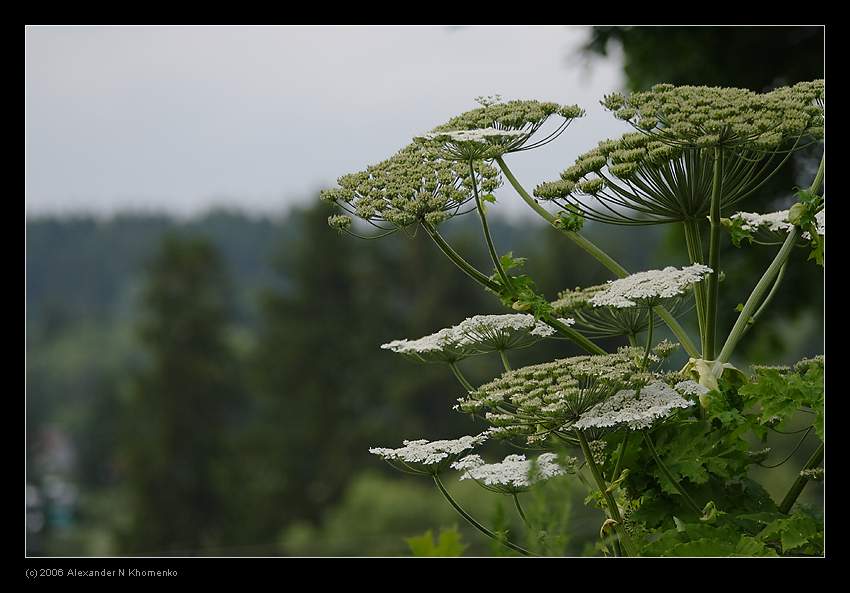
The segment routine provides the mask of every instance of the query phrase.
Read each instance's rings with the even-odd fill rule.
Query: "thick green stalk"
[[[591,354],[607,354],[606,351],[577,331],[550,315],[548,315],[541,319],[547,324]]]
[[[779,506],[779,511],[784,514],[788,513],[810,479],[799,473],[797,478],[784,498]],[[820,443],[818,447],[813,453],[803,468],[803,470],[811,470],[816,468],[822,462],[824,455],[824,444]]]
[[[694,220],[685,220],[683,224],[687,249],[690,263],[704,263],[698,227]],[[694,284],[692,289],[694,293],[695,305],[702,351],[705,352],[705,311],[706,309],[704,283],[701,281]],[[691,356],[701,357],[701,354]]]
[[[703,354],[704,360],[713,360],[715,351],[716,324],[719,288],[719,257],[721,224],[720,220],[721,216],[722,175],[723,163],[723,153],[721,148],[716,147],[714,151],[714,159],[710,216],[709,260],[708,265],[712,270],[708,277],[707,298],[706,302],[705,343]]]
[[[777,254],[751,293],[726,340],[717,358],[718,363],[728,362],[737,344],[743,335],[751,318],[771,286],[775,278],[790,256],[799,233],[798,227],[792,227],[785,241]]]
[[[653,308],[654,313],[662,319],[678,340],[687,353],[692,357],[699,357],[699,350],[690,338],[686,331],[667,309],[662,306],[657,306]]]
[[[499,350],[500,357],[504,368],[507,371],[511,371],[512,369],[508,359],[504,351],[503,350]]]
[[[442,252],[466,274],[484,286],[498,293],[502,287],[479,271],[455,251],[442,237],[433,226],[423,223],[423,227]]]
[[[475,202],[481,223],[484,236],[491,259],[497,272],[500,277],[505,288],[510,290],[512,286],[511,281],[504,270],[492,239],[487,220],[485,210],[478,192],[473,161],[470,161],[469,164]]]
[[[468,514],[451,496],[445,488],[438,475],[434,474],[433,479],[439,490],[444,497],[457,512],[469,523],[485,535],[491,538],[505,546],[526,556],[532,556],[533,554],[527,550],[513,543],[506,539],[501,538],[485,527]]]
[[[727,362],[744,333],[752,317],[761,303],[766,292],[789,258],[800,230],[795,226],[790,231],[785,241],[773,261],[769,266],[749,297],[725,342],[717,359],[720,363]],[[818,193],[823,182],[825,170],[825,152],[821,159],[818,171],[812,184],[808,190],[812,193]],[[759,307],[758,312],[762,312]]]
[[[576,232],[554,227],[560,232],[565,235],[619,278],[628,276],[629,272],[605,252],[583,236]],[[537,202],[522,186],[515,177],[502,158],[498,157],[496,161],[504,174],[520,197],[539,215],[551,224],[555,223],[557,218],[541,206]],[[699,358],[699,351],[678,321],[664,307],[659,306],[654,309],[659,316],[670,328],[690,356]]]
[[[617,524],[615,527],[622,543],[624,555],[632,556],[636,555],[633,545],[625,529],[618,505],[612,495],[608,490],[608,486],[603,477],[601,471],[594,460],[586,438],[581,430],[575,430],[587,464],[590,469],[596,483],[605,500],[609,515]]]
[[[786,263],[781,266],[781,267],[776,278],[773,283],[772,287],[767,295],[750,319],[747,325],[742,332],[742,337],[757,321],[763,312],[770,303],[777,292],[785,273],[788,264]]]
[[[596,259],[617,276],[621,278],[627,276],[629,272],[602,250],[590,241],[574,231],[558,228],[560,232],[568,237]],[[557,218],[541,206],[537,202],[521,185],[501,157],[497,157],[496,161],[515,190],[526,203],[538,214],[551,224],[555,223]]]
[[[660,458],[648,433],[644,431],[643,434],[645,441],[659,468],[665,476],[682,496],[685,500],[689,508],[695,512],[698,516],[702,516],[702,511],[680,483],[676,479]]]

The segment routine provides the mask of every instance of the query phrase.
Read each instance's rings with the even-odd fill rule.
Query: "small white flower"
[[[456,456],[483,443],[490,437],[490,430],[475,436],[466,436],[452,440],[440,440],[431,442],[424,440],[403,441],[403,447],[395,449],[383,448],[370,448],[369,452],[389,461],[397,461],[424,466],[437,465],[451,457]]]
[[[677,383],[674,387],[675,390],[681,394],[687,396],[700,396],[705,395],[710,392],[709,388],[692,380],[688,380]]]
[[[477,455],[470,455],[452,464],[452,468],[462,471],[461,480],[474,479],[486,487],[508,492],[515,492],[527,489],[534,483],[567,473],[566,469],[557,462],[557,455],[553,453],[543,453],[535,460],[526,460],[525,455],[509,455],[500,463],[487,464]]]
[[[654,382],[639,391],[633,389],[620,391],[610,398],[598,404],[581,416],[574,426],[580,429],[613,427],[625,423],[631,430],[641,430],[649,427],[657,420],[671,415],[674,410],[690,407],[694,402],[686,400],[675,390],[663,382]]]
[[[760,229],[765,229],[775,232],[781,231],[788,232],[794,227],[788,220],[789,210],[782,210],[775,212],[764,214],[750,212],[739,212],[729,217],[734,220],[738,219],[742,221],[741,226],[743,230],[754,232]],[[825,208],[816,214],[816,230],[818,235],[825,236]],[[801,236],[805,239],[811,239],[810,232],[804,232]]]
[[[442,132],[435,132],[424,134],[421,138],[428,140],[433,140],[447,142],[469,142],[486,143],[489,141],[499,141],[505,139],[514,139],[518,137],[525,136],[527,133],[520,130],[502,130],[494,128],[481,128],[483,129],[461,130]]]
[[[456,361],[472,355],[527,346],[556,333],[553,328],[529,314],[505,314],[501,315],[477,315],[466,319],[457,325],[415,340],[396,340],[382,345],[381,348],[412,356],[424,361]],[[575,324],[573,319],[561,318],[561,322],[567,325]]]
[[[652,270],[641,272],[610,282],[606,289],[595,294],[589,301],[595,306],[607,306],[619,308],[635,307],[639,304],[652,305],[662,299],[675,297],[683,294],[691,285],[702,280],[704,276],[714,271],[709,267],[701,264],[695,264],[679,269],[671,266],[660,270]]]

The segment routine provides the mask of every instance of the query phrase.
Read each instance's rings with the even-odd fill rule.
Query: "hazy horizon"
[[[341,175],[387,158],[417,135],[476,105],[473,97],[500,93],[505,99],[532,98],[579,104],[589,112],[555,142],[532,153],[510,155],[514,171],[527,188],[557,176],[578,154],[625,127],[600,109],[599,98],[622,85],[621,57],[590,60],[576,53],[588,34],[587,27],[500,26],[460,27],[389,26],[307,27],[38,27],[25,29],[25,209],[27,217],[56,214],[165,213],[185,218],[217,207],[257,215],[281,215],[293,204],[305,204]],[[525,208],[512,196],[498,211],[512,216]]]

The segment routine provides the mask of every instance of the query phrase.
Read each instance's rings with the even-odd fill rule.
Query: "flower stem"
[[[786,239],[773,261],[757,284],[744,306],[726,340],[717,359],[721,363],[728,361],[747,327],[758,306],[762,301],[763,296],[790,256],[796,240],[799,234],[799,228],[795,226],[790,230]],[[809,191],[815,194],[819,191],[824,178],[825,158],[825,152],[821,159],[818,171]]]
[[[709,260],[708,265],[712,270],[708,277],[705,331],[705,344],[703,354],[704,360],[714,360],[716,324],[719,289],[719,256],[721,225],[720,219],[721,211],[722,178],[723,160],[723,150],[719,147],[715,147],[714,156],[710,218]]]
[[[493,242],[482,201],[478,192],[473,161],[469,160],[469,165],[473,191],[477,209],[481,223],[483,232],[489,253],[495,268],[502,281],[504,288],[512,292],[512,284],[503,267]]]
[[[542,320],[547,324],[591,354],[606,354],[606,351],[577,331],[550,315],[546,315]]]
[[[620,474],[624,458],[629,436],[629,432],[626,432],[618,450],[617,459],[613,475],[612,476],[612,481],[617,480]]]
[[[598,488],[602,494],[607,506],[609,515],[617,524],[615,528],[623,545],[623,549],[624,555],[631,556],[636,555],[634,548],[628,535],[625,531],[618,505],[610,492],[601,472],[594,459],[583,431],[576,429],[576,433],[585,458],[585,460],[590,469]]]
[[[515,505],[515,507],[518,513],[526,527],[530,529],[531,526],[525,514],[519,501],[516,493],[513,493],[512,495]]]
[[[785,273],[787,266],[787,260],[781,267],[770,291],[764,299],[759,307],[752,316],[748,322],[742,333],[742,337],[755,324],[765,309],[770,303],[777,292]]]
[[[508,359],[504,351],[505,350],[499,350],[500,357],[504,368],[507,371],[511,371],[512,369]]]
[[[653,308],[649,308],[649,323],[647,331],[647,336],[645,350],[642,365],[642,370],[646,370],[649,358],[650,351],[652,346],[653,329],[654,321],[652,309]]]
[[[439,490],[444,497],[455,510],[469,523],[485,535],[507,547],[525,556],[532,556],[533,554],[520,546],[513,543],[506,539],[501,538],[478,522],[465,511],[451,496],[445,488],[438,475],[434,474],[433,479]]]
[[[618,278],[622,278],[629,275],[628,271],[605,252],[586,238],[574,231],[554,227],[602,264]],[[541,206],[537,202],[521,185],[501,157],[496,157],[496,161],[504,174],[520,197],[539,215],[554,226],[557,218]],[[699,352],[685,330],[664,307],[658,306],[654,308],[658,315],[670,328],[690,356],[699,357]]]
[[[423,227],[432,239],[446,256],[458,267],[469,276],[487,288],[498,293],[501,288],[499,284],[493,281],[475,268],[454,250],[443,238],[434,227],[426,223],[422,223]]]
[[[683,224],[687,249],[690,263],[704,263],[704,258],[702,253],[698,227],[694,220],[685,220]],[[705,351],[705,297],[704,284],[701,280],[693,285],[694,299],[702,350]],[[690,355],[696,357],[701,357],[701,354],[694,355]]]
[[[456,362],[449,362],[448,364],[453,373],[458,380],[467,392],[473,392],[475,389],[469,381],[465,377],[457,366]]]
[[[644,439],[657,464],[665,476],[672,484],[675,488],[684,498],[689,508],[695,512],[698,516],[702,516],[702,511],[680,483],[676,479],[661,459],[656,450],[648,432],[643,431]]]
[[[622,278],[628,275],[626,269],[593,243],[576,232],[558,228],[560,232],[568,237],[618,277]],[[539,215],[552,224],[556,222],[557,218],[541,206],[537,202],[521,185],[501,157],[496,157],[496,161],[511,184],[523,200]]]
[[[433,226],[423,223],[423,227],[445,255],[459,268],[469,276],[485,287],[498,294],[501,292],[501,286],[480,272],[455,251],[436,230]],[[605,350],[600,347],[578,332],[551,316],[548,316],[542,320],[591,354],[606,354]]]
[[[779,511],[784,514],[788,514],[794,504],[809,480],[809,478],[799,473],[797,478],[784,498],[779,506]],[[821,442],[802,469],[807,470],[815,469],[821,462],[824,456],[824,444]]]
[[[737,344],[743,335],[758,305],[762,302],[762,298],[769,289],[775,278],[790,256],[799,233],[798,228],[793,226],[779,251],[751,293],[727,338],[717,358],[717,362],[724,363],[729,360]]]

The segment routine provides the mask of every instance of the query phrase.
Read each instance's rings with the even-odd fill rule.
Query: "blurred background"
[[[476,105],[473,97],[490,94],[579,104],[589,112],[552,145],[510,157],[512,168],[527,188],[556,177],[579,154],[626,129],[597,104],[607,92],[646,88],[660,82],[737,86],[759,91],[823,76],[823,27],[36,27],[26,29],[26,548],[28,555],[409,555],[406,538],[457,526],[469,554],[503,554],[462,523],[427,480],[397,474],[368,452],[369,446],[396,446],[406,438],[451,438],[483,429],[450,409],[460,388],[443,367],[416,365],[379,348],[387,340],[425,335],[476,313],[502,313],[499,304],[454,268],[422,234],[363,241],[333,233],[317,194],[339,176],[388,157],[415,136]],[[738,360],[778,365],[823,352],[823,275],[801,249],[763,322],[743,341]],[[498,248],[528,258],[527,270],[546,294],[609,279],[601,266],[526,212],[509,187],[498,190],[492,225]],[[583,507],[584,488],[566,480],[528,496],[529,511],[549,518],[553,553],[592,554],[602,516]],[[629,228],[586,225],[587,234],[631,270],[686,263],[679,229],[668,226]],[[774,254],[770,247],[751,247],[728,258],[719,331],[729,331],[739,304]],[[799,154],[745,209],[755,211],[788,207],[795,187],[809,185],[820,155],[816,151]],[[520,530],[510,500],[461,482],[450,488],[478,519],[498,529]],[[488,268],[476,220],[461,216],[446,224],[446,237],[470,259]],[[758,475],[776,497],[783,494],[814,444],[806,442],[789,463]],[[578,353],[564,342],[517,352],[517,365]],[[475,359],[463,367],[475,383],[498,374],[498,360]],[[794,438],[769,442],[778,458],[794,449]],[[822,505],[820,488],[810,485],[801,500]]]

